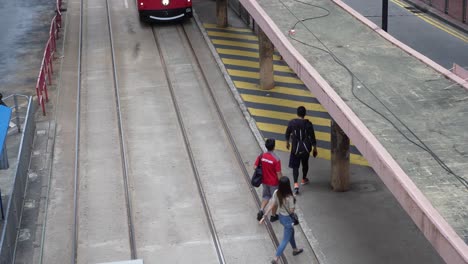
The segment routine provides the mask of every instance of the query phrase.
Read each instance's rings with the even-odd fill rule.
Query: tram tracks
[[[153,26],[152,30],[153,34],[160,57],[167,81],[173,104],[176,111],[177,118],[183,137],[185,143],[185,147],[190,160],[191,168],[195,177],[200,198],[201,198],[204,211],[209,224],[209,228],[218,258],[219,262],[223,264],[227,262],[226,261],[222,250],[221,245],[216,229],[211,212],[210,211],[205,193],[195,161],[194,155],[188,138],[187,133],[179,106],[172,83],[168,68],[162,51],[161,46],[156,33]]]
[[[112,30],[112,22],[108,0],[105,1],[107,16],[107,26],[109,35],[112,70],[113,91],[115,100],[115,104],[118,136],[119,140],[118,144],[122,169],[122,181],[124,188],[126,215],[128,231],[129,251],[132,259],[137,259],[137,250],[133,217],[132,201],[129,189],[129,180],[127,152],[127,147],[125,143],[125,130],[122,121],[122,116],[119,89],[119,85]],[[203,181],[200,178],[200,174],[193,149],[189,137],[177,96],[172,85],[174,81],[171,77],[171,73],[167,66],[156,31],[152,28],[153,35],[163,68],[169,89],[186,150],[190,161],[190,165],[193,173],[205,216],[208,223],[212,241],[218,258],[218,263],[226,263],[226,257],[218,234],[220,230],[217,230],[213,216],[209,206]],[[193,66],[202,84],[206,87],[209,94],[209,99],[213,104],[225,135],[228,140],[228,146],[234,154],[238,167],[242,172],[243,176],[249,187],[249,189],[258,209],[260,205],[260,201],[254,188],[250,186],[250,174],[245,167],[238,149],[237,148],[226,121],[217,102],[214,94],[195,52],[195,51],[183,26],[179,25],[176,28],[179,35],[185,46],[189,47]],[[74,194],[74,210],[73,251],[71,263],[77,263],[80,232],[79,228],[80,190],[80,148],[81,110],[81,90],[82,78],[81,54],[83,38],[82,34],[83,28],[83,0],[81,1],[80,21],[80,32],[78,80],[76,140]],[[274,246],[278,247],[278,240],[275,235],[272,226],[268,222],[267,227],[268,234]],[[287,259],[283,257],[282,262],[287,264]],[[122,234],[126,231],[122,230]]]
[[[199,194],[202,199],[204,208],[210,225],[210,228],[220,263],[226,263],[224,257],[221,244],[218,237],[215,224],[211,215],[208,203],[203,190],[203,186],[197,169],[197,165],[193,154],[178,101],[176,97],[172,81],[164,55],[161,49],[161,44],[157,33],[153,25],[152,31],[167,80],[175,109],[177,114],[177,118],[180,125],[186,146],[186,149],[190,157],[190,161],[197,183],[199,190]],[[217,116],[222,124],[223,130],[228,140],[229,144],[228,144],[235,156],[238,167],[241,169],[243,176],[249,187],[250,192],[259,210],[261,202],[255,190],[250,184],[250,174],[245,167],[239,150],[238,149],[217,101],[212,89],[204,72],[191,42],[183,25],[177,25],[176,27],[179,34],[184,43],[189,47],[191,56],[201,78],[204,86],[207,88],[210,100],[215,107]],[[266,222],[266,228],[269,236],[275,247],[278,247],[279,243],[270,222]],[[288,260],[283,256],[281,258],[282,263],[287,264]]]
[[[131,259],[137,259],[137,250],[136,250],[131,197],[129,190],[128,162],[127,153],[127,147],[125,143],[125,136],[122,122],[121,103],[119,91],[119,83],[115,58],[114,41],[113,36],[111,15],[108,0],[105,0],[105,6],[107,22],[107,27],[109,35],[113,83],[117,124],[120,157],[122,166],[122,177],[125,199],[126,215],[128,230],[128,236]],[[82,78],[83,75],[82,68],[83,32],[84,0],[80,0],[80,7],[79,46],[78,57],[78,73],[76,115],[75,162],[74,175],[74,184],[73,207],[74,220],[73,227],[72,250],[71,263],[78,263],[79,220],[80,176],[80,164],[81,124],[81,110]],[[95,177],[98,175],[91,175]]]

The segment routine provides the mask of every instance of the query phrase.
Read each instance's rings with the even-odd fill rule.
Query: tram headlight
[[[162,4],[165,6],[169,5],[169,2],[171,1],[167,0],[162,0]]]

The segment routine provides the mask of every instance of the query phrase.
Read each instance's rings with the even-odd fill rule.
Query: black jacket
[[[298,119],[293,119],[289,121],[287,129],[285,134],[286,140],[288,143],[291,137],[292,141],[292,146],[291,150],[295,150],[297,146],[298,140],[298,136],[295,135],[299,133],[298,131],[300,130],[305,131],[305,137],[304,141],[307,145],[309,152],[312,150],[312,146],[316,146],[317,143],[314,130],[313,125],[308,119],[302,119],[296,118]]]

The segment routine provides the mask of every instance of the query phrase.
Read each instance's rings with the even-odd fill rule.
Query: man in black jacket
[[[313,156],[317,157],[316,139],[313,124],[309,120],[304,118],[306,114],[306,110],[304,106],[297,107],[298,118],[289,121],[285,136],[286,138],[286,148],[290,150],[290,140],[292,141],[292,145],[289,163],[289,167],[293,169],[294,185],[294,190],[295,194],[299,194],[299,183],[298,185],[299,169],[300,165],[302,164],[303,179],[301,183],[304,185],[309,183],[309,179],[307,177],[309,156],[311,151],[313,151]]]

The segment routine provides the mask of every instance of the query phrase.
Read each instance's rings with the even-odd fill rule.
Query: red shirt
[[[261,158],[262,162],[262,170],[263,176],[262,183],[267,185],[274,186],[275,186],[279,185],[279,181],[278,179],[277,172],[281,172],[281,166],[280,159],[272,152],[267,152],[260,156],[258,157],[255,162],[255,166],[257,167],[259,163],[259,158]]]

